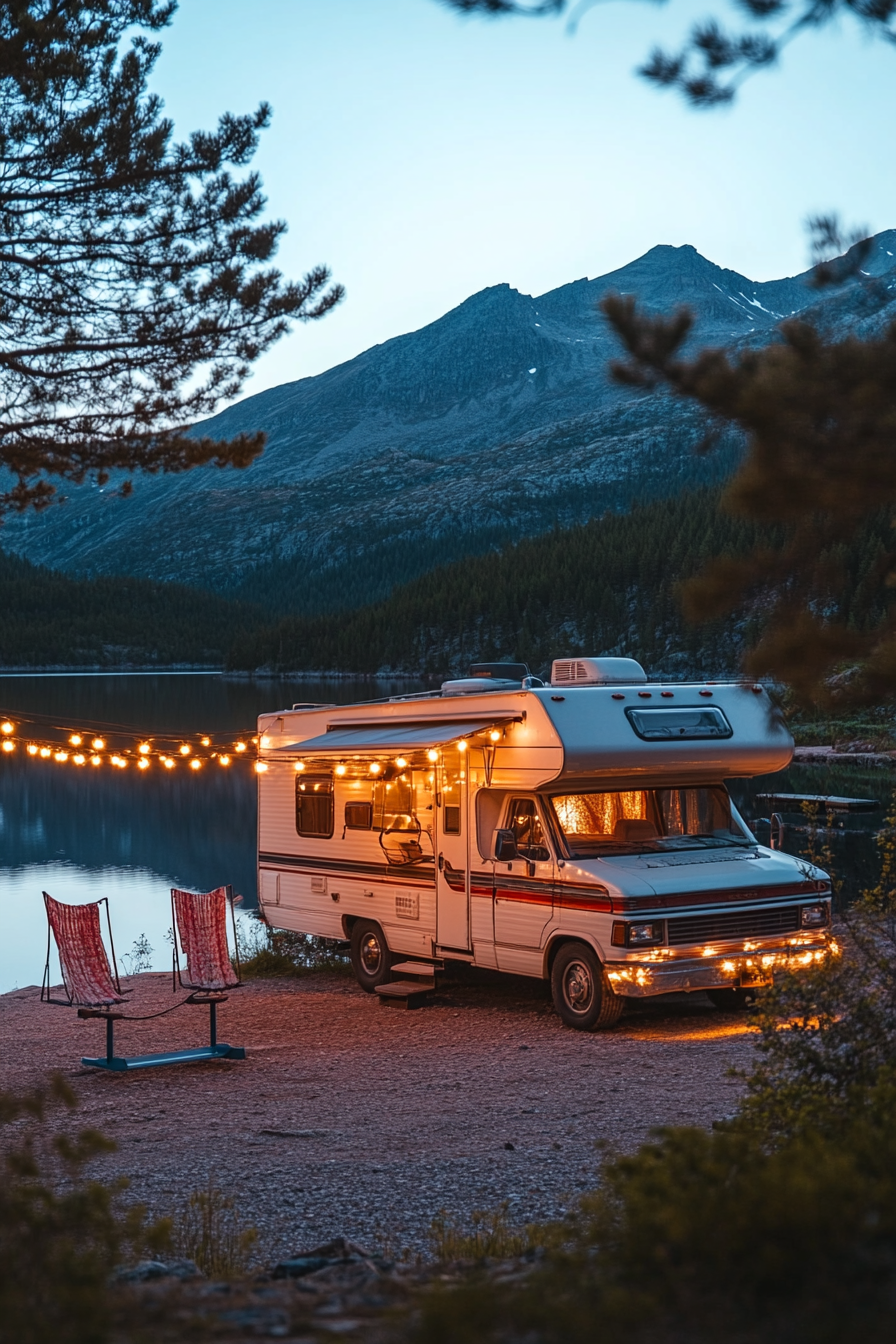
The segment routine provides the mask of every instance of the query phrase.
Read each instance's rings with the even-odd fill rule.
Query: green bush
[[[145,1227],[142,1207],[120,1208],[120,1197],[128,1182],[122,1180],[109,1184],[86,1179],[83,1170],[91,1158],[114,1149],[116,1145],[93,1129],[50,1135],[44,1122],[49,1106],[74,1110],[75,1098],[67,1084],[57,1075],[48,1089],[20,1096],[0,1092],[0,1124],[6,1128],[0,1185],[0,1325],[4,1338],[19,1344],[102,1344],[109,1331],[108,1279],[113,1268],[126,1255],[161,1248],[169,1231],[166,1223]]]
[[[315,971],[347,972],[350,968],[348,956],[331,940],[291,931],[271,929],[262,919],[257,918],[247,928],[245,922],[237,926],[238,932],[241,975],[245,979],[272,977],[292,977]]]

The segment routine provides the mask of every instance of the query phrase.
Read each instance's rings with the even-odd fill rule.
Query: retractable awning
[[[437,723],[391,724],[387,722],[335,728],[311,739],[274,748],[272,754],[341,755],[408,751],[442,745],[464,738],[469,740],[476,734],[495,729],[500,729],[519,718],[507,715],[486,720],[478,719]]]

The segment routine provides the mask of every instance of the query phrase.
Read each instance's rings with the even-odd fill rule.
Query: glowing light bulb
[[[247,747],[245,742],[240,741],[235,744],[235,751],[239,753],[246,752]]]
[[[29,755],[34,756],[38,754],[39,747],[32,743],[27,745],[27,751]]]
[[[95,754],[91,756],[90,761],[91,765],[95,767],[101,765],[101,757]]]
[[[210,745],[210,739],[207,735],[201,738],[201,744],[206,747]]]
[[[14,725],[8,720],[0,724],[0,732],[6,735],[11,734],[14,730]]]
[[[9,753],[15,751],[15,743],[10,740],[5,740],[2,744],[3,751]]]
[[[201,761],[195,757],[190,763],[190,768],[197,772],[201,767]]]
[[[150,763],[144,756],[138,760],[137,764],[139,769],[144,770],[149,768]]]
[[[501,735],[500,731],[495,729],[490,732],[489,736],[491,741],[495,743],[500,740]]]
[[[68,753],[61,750],[54,753],[54,760],[60,763],[67,761],[68,757]]]
[[[41,758],[45,759],[49,758],[52,754],[50,748],[45,747],[41,748],[39,753]]]
[[[191,747],[185,743],[180,746],[179,751],[181,755],[185,757],[191,755]]]
[[[336,767],[335,773],[339,776],[344,776],[346,772],[346,766],[340,763]]]
[[[463,739],[458,741],[457,746],[458,751],[462,753],[466,751],[468,743]]]
[[[78,753],[73,756],[73,763],[79,766],[83,766],[86,761],[86,757],[82,753]]]
[[[431,763],[435,763],[438,761],[439,755],[437,751],[432,749],[427,752],[427,758]]]
[[[407,765],[407,760],[401,756],[396,759],[396,764],[399,769],[404,769]]]
[[[382,768],[381,764],[378,762],[374,762],[370,764],[369,770],[372,775],[377,775],[381,772]]]
[[[82,736],[76,733],[70,736],[69,741],[72,746],[79,747],[82,743]]]
[[[95,751],[102,751],[105,747],[106,743],[101,737],[97,737],[93,739],[91,744]]]
[[[260,746],[265,749],[271,745],[271,740],[269,736],[265,734],[260,739]]]
[[[268,766],[266,762],[260,761],[256,761],[255,766],[255,771],[260,774],[265,772],[268,770]]]
[[[169,757],[164,760],[164,765],[166,769],[173,769],[175,765],[175,761]]]
[[[138,747],[138,752],[142,755],[148,755],[151,751],[151,747],[149,743],[143,741]]]
[[[218,758],[220,766],[229,766],[231,762],[231,758],[226,754],[222,755]]]
[[[304,771],[306,767],[305,762],[301,761],[297,761],[294,766],[295,771],[300,773]]]

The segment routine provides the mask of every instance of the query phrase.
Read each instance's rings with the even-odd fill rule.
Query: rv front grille
[[[672,946],[766,936],[794,932],[800,929],[800,908],[796,906],[762,910],[749,910],[713,915],[705,915],[669,920],[667,928],[668,943]]]

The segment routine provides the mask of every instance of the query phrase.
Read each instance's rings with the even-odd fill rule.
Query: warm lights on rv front
[[[427,752],[427,758],[429,762],[434,764],[438,762],[439,756],[438,751],[432,749]]]
[[[406,768],[408,763],[405,757],[397,757],[395,763],[398,768],[402,770]]]
[[[457,750],[462,753],[466,752],[468,744],[465,740],[462,739],[457,742]]]

